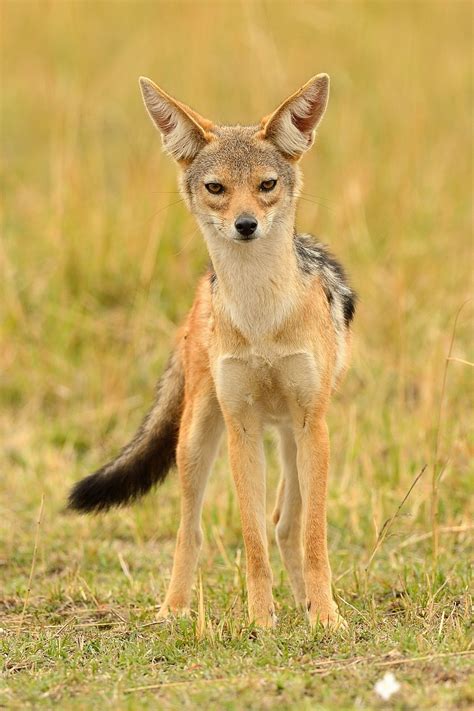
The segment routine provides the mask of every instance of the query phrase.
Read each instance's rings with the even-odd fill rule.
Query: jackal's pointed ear
[[[161,133],[164,149],[168,153],[179,162],[190,163],[201,149],[212,139],[212,122],[205,119],[189,107],[173,98],[149,79],[145,77],[140,77],[139,82],[144,102],[152,121]]]
[[[293,158],[298,158],[313,145],[316,129],[324,114],[327,105],[329,93],[329,76],[325,74],[319,74],[310,80],[294,94],[285,100],[273,113],[262,120],[263,137],[271,141],[287,156]]]

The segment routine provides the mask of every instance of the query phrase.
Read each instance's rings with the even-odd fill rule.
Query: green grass
[[[472,460],[472,302],[462,307],[454,333],[455,314],[472,294],[471,148],[472,20],[468,2],[275,3],[261,2],[4,2],[2,12],[2,194],[0,259],[0,643],[4,661],[0,705],[9,708],[110,708],[455,709],[472,707],[472,514],[474,495]],[[330,550],[339,604],[349,623],[349,632],[331,636],[309,630],[301,614],[292,608],[288,584],[271,537],[279,627],[263,634],[248,626],[245,615],[245,565],[237,507],[223,447],[207,493],[203,522],[205,537],[192,619],[158,625],[155,617],[169,578],[179,507],[178,478],[173,474],[161,489],[133,508],[88,520],[62,513],[69,485],[111,456],[133,431],[152,396],[152,389],[207,259],[203,242],[177,194],[174,166],[162,153],[138,95],[137,76],[145,73],[205,114],[220,121],[254,122],[311,75],[322,70],[332,75],[332,98],[314,151],[304,160],[305,193],[299,214],[299,229],[319,234],[343,260],[360,295],[352,368],[330,411],[332,454],[329,517]],[[374,683],[390,670],[401,683],[400,691],[384,704],[374,693]],[[268,441],[269,512],[275,493],[279,465]],[[426,469],[396,517],[398,507],[425,464]]]

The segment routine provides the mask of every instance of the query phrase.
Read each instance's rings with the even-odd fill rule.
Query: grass
[[[453,709],[472,707],[472,532],[473,484],[470,409],[472,402],[472,302],[461,305],[472,296],[471,148],[470,117],[472,7],[466,2],[275,3],[261,2],[4,2],[2,10],[2,209],[0,305],[0,642],[4,663],[0,701],[5,708],[126,708]],[[176,476],[134,508],[87,520],[62,513],[68,486],[117,450],[134,429],[151,398],[152,385],[166,359],[175,328],[191,303],[194,285],[207,260],[203,242],[177,194],[174,168],[161,150],[138,97],[137,75],[147,74],[203,113],[222,121],[254,121],[315,72],[332,74],[332,99],[314,151],[303,161],[307,181],[299,215],[299,228],[319,234],[343,260],[360,295],[353,366],[331,409],[332,454],[329,523],[334,585],[350,630],[335,636],[310,631],[291,603],[287,580],[271,543],[279,626],[266,634],[248,627],[245,616],[244,559],[236,502],[223,448],[208,490],[203,521],[205,539],[192,619],[158,625],[155,616],[169,577],[180,502]],[[387,703],[377,698],[373,684],[391,670],[402,686]],[[278,475],[276,456],[268,441],[269,510]]]

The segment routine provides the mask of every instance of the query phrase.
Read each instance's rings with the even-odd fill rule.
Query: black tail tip
[[[168,472],[174,463],[175,449],[171,448],[164,452],[153,448],[149,448],[144,451],[136,453],[134,457],[120,455],[117,459],[107,464],[100,469],[79,481],[73,487],[69,495],[67,510],[86,514],[105,512],[114,507],[122,507],[132,503],[139,499],[151,490],[154,486],[163,482]]]
[[[77,482],[73,487],[68,498],[67,511],[72,511],[84,514],[104,512],[120,503],[114,500],[113,492],[107,484],[106,478],[100,472],[96,472]]]

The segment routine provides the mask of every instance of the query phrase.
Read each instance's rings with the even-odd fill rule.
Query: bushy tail
[[[148,492],[154,485],[162,482],[175,462],[176,448],[184,397],[184,374],[180,355],[177,350],[172,356],[164,373],[158,384],[155,403],[132,440],[123,449],[117,457],[97,471],[76,483],[69,494],[68,508],[83,513],[106,511],[112,507],[123,506],[139,498]]]

